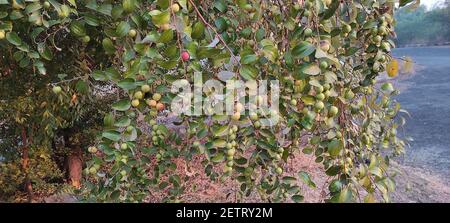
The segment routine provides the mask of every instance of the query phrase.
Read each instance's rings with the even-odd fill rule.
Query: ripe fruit
[[[164,110],[165,106],[165,105],[161,103],[157,103],[156,108],[159,112],[160,111]]]
[[[55,94],[59,94],[62,90],[63,89],[59,86],[54,86],[52,89],[52,90]]]
[[[131,29],[130,31],[129,29],[128,36],[132,38],[136,36],[137,35],[137,31],[135,29]]]
[[[183,53],[182,51],[181,57],[183,61],[188,61],[190,58],[190,56],[188,52],[184,51]]]
[[[142,86],[141,87],[142,92],[146,93],[150,91],[151,89],[149,85],[146,84]]]
[[[171,8],[174,13],[178,12],[180,10],[180,6],[176,3],[172,5]]]
[[[147,100],[146,102],[148,106],[152,107],[156,107],[157,103],[157,101],[150,99],[152,100]]]
[[[154,95],[153,93],[152,99],[156,101],[159,101],[161,98],[162,97],[161,94],[157,93],[155,93]]]
[[[139,100],[137,99],[133,99],[131,104],[132,104],[133,107],[135,107],[139,106]]]
[[[88,152],[92,153],[96,153],[97,152],[97,148],[93,146],[92,146],[88,148]]]
[[[0,40],[5,38],[5,31],[4,30],[0,30]]]
[[[142,91],[138,91],[134,93],[134,98],[137,99],[142,99],[143,97],[143,92]]]
[[[162,24],[160,27],[163,31],[168,30],[170,29],[170,25],[168,24]]]
[[[240,112],[235,112],[231,117],[232,120],[237,121],[240,119]]]
[[[307,27],[304,31],[304,35],[308,37],[312,35],[313,32],[312,29],[308,28]]]
[[[328,113],[330,117],[334,117],[338,112],[338,108],[334,106],[331,106]]]

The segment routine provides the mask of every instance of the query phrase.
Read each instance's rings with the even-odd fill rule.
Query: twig
[[[239,66],[241,65],[240,62],[229,47],[218,32],[217,32],[213,26],[209,24],[201,14],[200,12],[193,1],[191,0],[189,0],[189,1],[194,8],[194,9],[199,17],[205,25],[209,27],[216,35],[219,39],[224,45],[230,53],[233,58],[239,65]]]

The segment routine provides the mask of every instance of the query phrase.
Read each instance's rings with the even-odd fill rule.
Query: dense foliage
[[[86,164],[82,195],[92,201],[144,201],[155,189],[167,192],[166,201],[177,201],[185,188],[184,181],[190,176],[173,174],[176,158],[188,161],[194,156],[201,157],[206,174],[213,180],[237,180],[241,186],[239,194],[242,198],[257,190],[262,199],[270,201],[303,200],[300,180],[312,187],[316,187],[308,172],[299,169],[296,175],[284,175],[285,164],[297,153],[314,154],[330,178],[327,202],[339,202],[389,200],[389,192],[394,191],[393,175],[388,171],[390,157],[403,153],[405,143],[395,135],[402,122],[400,105],[390,97],[398,93],[389,82],[375,88],[375,78],[384,70],[391,59],[390,52],[394,44],[390,38],[394,35],[393,16],[396,0],[302,0],[294,1],[262,0],[88,0],[78,1],[0,0],[0,59],[2,88],[0,109],[2,126],[1,153],[5,160],[1,162],[0,191],[10,191],[22,183],[29,189],[39,180],[51,182],[55,165],[52,155],[57,152],[54,142],[58,131],[70,129],[71,138],[81,135],[82,140],[74,140],[92,155]],[[231,78],[241,80],[280,80],[280,111],[261,110],[256,113],[245,111],[252,104],[235,104],[235,115],[178,116],[174,124],[178,130],[156,119],[166,114],[175,95],[170,89],[171,82],[184,78],[192,83],[194,72],[201,72],[204,80],[217,79],[219,74],[232,73]],[[261,127],[260,118],[278,116],[280,120],[274,127]],[[103,117],[103,128],[94,140],[89,132],[98,122],[99,114]],[[39,167],[48,166],[42,171],[29,165],[29,158]],[[16,185],[4,184],[14,176]],[[208,97],[212,90],[204,89],[203,96]],[[400,7],[412,1],[400,0]]]
[[[450,42],[450,2],[447,1],[443,7],[434,8],[428,11],[425,6],[421,6],[414,10],[407,8],[400,9],[396,14],[397,26],[396,24],[397,32],[397,44],[403,45],[412,44],[433,44],[445,42]]]

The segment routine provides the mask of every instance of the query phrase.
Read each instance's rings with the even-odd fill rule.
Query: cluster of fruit
[[[226,149],[227,160],[226,165],[224,168],[224,172],[227,173],[231,173],[232,169],[233,171],[234,161],[234,156],[236,152],[237,144],[236,140],[235,142],[237,131],[238,133],[238,127],[237,125],[233,125],[229,130],[228,136],[231,141],[226,144]]]
[[[147,98],[145,101],[148,106],[152,109],[152,114],[156,115],[157,111],[161,111],[164,110],[165,106],[162,102],[160,102],[162,95],[158,93],[154,93],[151,97],[152,98]],[[140,90],[134,92],[132,102],[131,100],[131,105],[134,107],[138,107],[140,104],[140,100],[143,100],[146,96],[151,91],[151,87],[147,84],[143,84],[145,85],[142,85]]]

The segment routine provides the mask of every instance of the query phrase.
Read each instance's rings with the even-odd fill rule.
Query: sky
[[[440,3],[445,1],[443,0],[421,0],[421,4],[425,5],[429,8],[431,7],[437,3]]]

